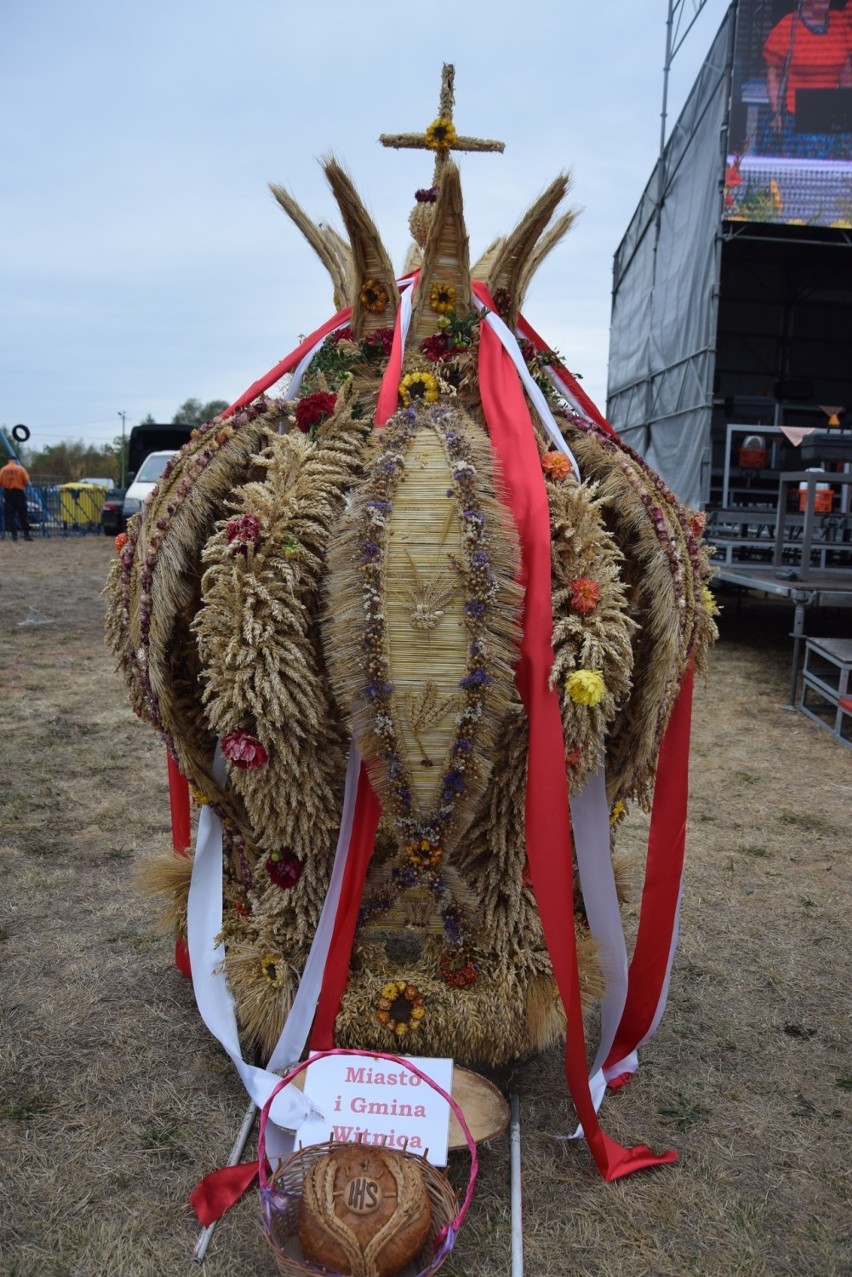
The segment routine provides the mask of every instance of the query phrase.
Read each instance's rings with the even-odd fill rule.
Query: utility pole
[[[126,424],[126,411],[119,411],[117,415],[119,415],[122,421],[122,426],[120,468],[120,488],[126,488],[126,461],[127,463],[125,434]]]

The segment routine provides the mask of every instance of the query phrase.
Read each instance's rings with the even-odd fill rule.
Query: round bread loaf
[[[431,1221],[431,1209],[421,1170],[416,1158],[388,1149],[353,1143],[330,1150],[311,1165],[304,1180],[299,1223],[299,1239],[305,1258],[349,1277],[393,1277],[419,1252],[428,1237]]]

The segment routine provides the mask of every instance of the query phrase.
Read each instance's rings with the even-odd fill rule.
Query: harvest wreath
[[[311,1043],[386,1050],[403,1037],[417,1053],[493,1065],[548,1046],[568,1032],[568,1082],[597,1160],[610,1178],[621,1164],[593,1134],[580,1005],[603,996],[613,1028],[595,1066],[609,1081],[635,1068],[635,1048],[648,1027],[631,1010],[638,998],[658,1018],[665,1000],[669,959],[637,963],[640,992],[612,974],[623,947],[615,838],[625,802],[653,807],[660,834],[653,878],[667,881],[647,922],[673,946],[679,885],[691,677],[715,634],[701,522],[615,434],[520,312],[529,279],[574,220],[570,211],[553,219],[569,185],[558,177],[509,234],[470,268],[459,175],[450,150],[495,150],[500,145],[459,137],[452,126],[452,70],[446,68],[439,119],[426,133],[382,138],[387,145],[422,145],[436,154],[432,186],[417,192],[411,223],[416,242],[400,279],[349,177],[333,159],[324,165],[350,240],[312,222],[281,187],[273,193],[327,265],[340,306],[335,317],[184,447],[129,530],[108,582],[108,638],[128,681],[135,710],[154,726],[201,801],[205,834],[221,851],[220,912],[201,918],[233,1000],[243,1049],[265,1057]],[[167,855],[154,864],[148,878],[167,898],[169,924],[184,935],[194,862]],[[319,971],[309,995],[304,988],[309,954]]]

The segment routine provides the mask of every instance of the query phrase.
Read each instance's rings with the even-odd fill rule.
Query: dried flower
[[[706,529],[707,520],[706,515],[703,511],[691,511],[689,519],[690,530],[692,534],[697,540],[703,536]]]
[[[220,741],[223,756],[240,770],[249,770],[258,768],[265,765],[268,761],[268,755],[264,747],[258,738],[238,728],[224,737]]]
[[[376,1013],[376,1019],[398,1037],[402,1037],[415,1030],[425,1014],[425,1000],[416,987],[404,981],[390,981],[383,986]]]
[[[711,616],[719,614],[720,608],[716,599],[711,589],[705,585],[701,585],[701,602],[703,607]]]
[[[314,426],[327,419],[334,412],[337,400],[337,394],[326,392],[317,392],[306,396],[297,403],[295,411],[296,424],[299,430],[306,433]]]
[[[116,553],[120,555],[128,540],[128,535],[124,532],[120,532],[115,538],[115,547]]]
[[[368,358],[372,358],[390,355],[393,343],[394,329],[390,327],[384,327],[365,334],[361,342],[363,354]]]
[[[411,863],[417,867],[427,867],[432,866],[440,862],[443,856],[443,848],[428,838],[420,838],[406,844],[405,851]]]
[[[597,582],[587,577],[579,577],[572,580],[569,585],[570,595],[570,604],[573,610],[581,614],[587,614],[594,611],[600,599],[600,588]]]
[[[504,285],[495,290],[493,297],[495,307],[499,316],[505,320],[511,312],[512,300],[510,292]],[[523,358],[527,358],[526,353]],[[523,344],[521,348],[523,350]]]
[[[547,476],[557,482],[564,480],[571,471],[571,465],[569,459],[564,453],[557,451],[547,451],[541,458],[542,469]]]
[[[266,981],[275,988],[281,988],[287,983],[287,970],[279,955],[265,954],[261,956],[261,972]]]
[[[444,331],[424,338],[421,344],[421,349],[428,359],[434,362],[442,362],[453,358],[455,353],[454,349],[450,347],[449,334]]]
[[[477,970],[465,950],[459,950],[446,948],[440,953],[439,966],[441,977],[450,987],[457,988],[469,987],[477,980]]]
[[[587,669],[580,669],[571,673],[566,680],[565,688],[570,699],[576,703],[591,706],[597,705],[606,696],[606,686],[603,678],[598,672]]]
[[[261,524],[255,515],[246,514],[227,521],[225,531],[226,541],[238,553],[246,554],[248,545],[258,545],[261,539]]]
[[[415,372],[406,375],[402,380],[399,387],[399,394],[404,406],[408,406],[417,401],[422,401],[426,403],[435,403],[439,397],[438,383],[434,375],[428,372]]]
[[[387,309],[389,302],[389,295],[387,290],[381,282],[372,278],[364,281],[360,294],[360,301],[363,308],[372,314],[381,314]]]
[[[271,881],[280,888],[285,889],[292,888],[298,881],[303,871],[303,862],[291,851],[286,849],[271,853],[266,864],[267,873]]]
[[[439,314],[449,314],[454,311],[456,302],[456,289],[454,285],[437,282],[432,285],[430,293],[430,306],[433,311]]]
[[[436,187],[418,189],[415,193],[415,200],[419,203],[434,203],[437,199],[438,191]]]
[[[457,133],[452,120],[447,117],[437,117],[428,127],[425,134],[426,146],[430,149],[443,152],[449,150],[457,139]]]

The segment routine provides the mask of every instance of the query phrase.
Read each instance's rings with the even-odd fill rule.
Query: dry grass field
[[[632,1084],[604,1102],[604,1128],[619,1140],[680,1149],[678,1164],[605,1185],[585,1149],[563,1140],[572,1125],[558,1054],[529,1061],[495,1080],[521,1097],[527,1277],[774,1274],[852,1274],[852,1057],[849,1044],[852,971],[852,755],[801,715],[784,709],[789,679],[791,612],[780,605],[728,598],[707,680],[698,685],[694,728],[688,865],[681,935],[668,1012]],[[245,1099],[229,1063],[196,1014],[190,986],[173,967],[170,943],[156,932],[155,907],[133,890],[138,863],[169,837],[165,758],[153,734],[134,719],[102,641],[102,588],[112,541],[90,537],[0,543],[0,683],[4,708],[0,808],[0,1273],[8,1277],[159,1277],[189,1272],[197,1226],[186,1197],[199,1177],[225,1160],[244,1111]],[[450,1277],[497,1277],[510,1271],[508,1136],[482,1149],[482,1174],[471,1214],[444,1272]],[[219,1225],[205,1265],[209,1277],[271,1277],[277,1270],[260,1231],[256,1199],[251,1194]],[[849,633],[848,615],[813,615],[813,632]],[[632,815],[626,832],[638,849],[643,821]],[[458,1154],[450,1173],[463,1183],[466,1160]]]

